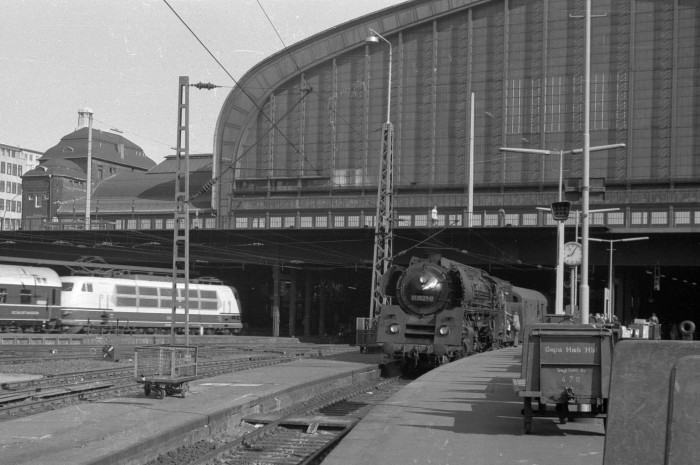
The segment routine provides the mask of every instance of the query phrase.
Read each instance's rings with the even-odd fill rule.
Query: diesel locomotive
[[[377,342],[390,361],[399,362],[404,372],[427,370],[445,363],[476,353],[512,344],[525,332],[528,324],[544,320],[547,309],[547,298],[540,292],[515,286],[480,269],[438,256],[425,258],[413,257],[407,267],[392,265],[382,277],[380,291],[391,304],[380,306],[377,321]],[[519,316],[520,330],[518,336],[512,325],[514,313]]]

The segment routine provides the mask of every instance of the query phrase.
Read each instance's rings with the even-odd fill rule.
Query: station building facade
[[[240,79],[222,106],[215,131],[213,208],[217,213],[218,229],[239,230],[309,229],[313,230],[374,228],[377,211],[383,124],[393,124],[393,231],[444,228],[459,234],[511,226],[513,239],[522,228],[555,227],[554,218],[540,210],[560,198],[559,178],[575,212],[567,222],[567,240],[575,240],[574,229],[580,222],[585,110],[588,101],[590,148],[619,144],[618,148],[590,152],[591,226],[605,232],[607,239],[633,234],[651,234],[654,246],[637,245],[618,260],[622,272],[613,275],[617,305],[624,320],[646,316],[661,302],[671,302],[660,296],[656,280],[673,274],[659,271],[659,267],[678,266],[680,290],[670,295],[681,316],[696,313],[698,269],[687,253],[700,253],[691,238],[700,228],[700,7],[695,0],[600,0],[593,3],[590,51],[590,98],[586,100],[586,37],[583,0],[418,0],[397,5],[338,26],[289,47],[259,63]],[[592,285],[596,307],[602,309],[607,276]],[[603,245],[592,261],[592,274],[609,265]],[[503,147],[549,150],[551,155],[506,152]],[[373,30],[384,40],[368,43]],[[474,265],[489,264],[472,256]],[[560,164],[558,151],[568,152]],[[638,267],[625,273],[624,264]]]
[[[394,131],[393,162],[395,228],[451,227],[546,226],[556,222],[534,209],[558,200],[559,157],[501,152],[501,146],[566,151],[583,148],[585,50],[584,1],[574,0],[424,0],[401,4],[338,26],[298,43],[259,63],[241,78],[224,103],[216,126],[214,173],[221,179],[213,199],[220,228],[358,228],[374,226],[382,124],[386,121],[388,104]],[[700,8],[694,0],[596,0],[592,27],[590,85],[590,147],[624,143],[626,147],[590,153],[591,209],[617,207],[620,211],[592,214],[591,224],[605,226],[614,231],[697,231],[700,227],[700,103]],[[582,154],[566,154],[561,168],[567,193],[576,195],[583,175]],[[366,43],[371,28],[390,42]],[[473,185],[474,205],[468,205],[466,192]],[[437,206],[437,220],[429,221],[432,208]]]

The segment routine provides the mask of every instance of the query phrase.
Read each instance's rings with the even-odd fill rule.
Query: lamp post
[[[380,39],[387,43],[389,47],[389,54],[388,77],[387,100],[387,117],[386,124],[391,124],[390,116],[391,108],[391,96],[392,74],[392,68],[393,48],[391,43],[384,37],[373,29],[369,29],[370,35],[366,38],[366,42],[375,44],[379,43]]]
[[[606,321],[611,321],[612,316],[614,313],[614,295],[613,272],[613,259],[614,243],[619,242],[627,242],[644,240],[648,240],[650,238],[645,236],[646,237],[639,237],[616,239],[602,239],[589,237],[589,241],[602,242],[608,242],[610,247],[609,262],[609,268],[608,285],[610,297],[610,306],[604,311],[605,315]]]
[[[387,94],[387,119],[382,128],[382,141],[381,158],[379,162],[377,205],[375,224],[375,240],[373,256],[373,266],[370,307],[369,318],[373,319],[377,308],[387,300],[381,295],[380,284],[382,276],[387,270],[393,254],[393,129],[390,116],[391,110],[392,67],[393,49],[391,42],[374,30],[369,29],[370,35],[366,38],[367,43],[376,44],[381,39],[389,45],[389,60]]]
[[[555,314],[563,314],[563,287],[564,277],[563,279],[564,267],[562,250],[564,243],[564,220],[557,221],[557,253],[555,305]],[[499,151],[518,153],[546,155],[559,154],[559,160],[558,199],[561,204],[563,192],[563,155],[582,153],[582,149],[575,149],[566,151],[560,150],[548,150],[540,149],[520,148],[500,147]],[[612,148],[625,147],[625,144],[613,144],[589,148],[589,151],[597,151],[606,150]],[[589,322],[587,316],[585,322]],[[582,313],[582,323],[584,317]]]

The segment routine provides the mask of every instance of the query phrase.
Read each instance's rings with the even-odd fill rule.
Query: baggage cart
[[[531,432],[532,418],[537,417],[559,418],[562,424],[575,417],[600,418],[607,421],[607,413],[614,342],[613,332],[609,329],[577,324],[536,324],[531,327],[523,347],[523,356],[522,379],[514,380],[514,387],[519,397],[523,398],[523,408],[524,428],[526,435]],[[537,404],[537,409],[533,409],[533,399]],[[547,408],[554,406],[553,410]]]
[[[149,346],[135,348],[134,371],[134,377],[137,382],[144,384],[144,394],[149,397],[152,392],[156,398],[161,399],[168,395],[180,395],[185,398],[189,390],[189,382],[197,378],[197,358],[198,348],[193,346]]]
[[[359,346],[361,354],[372,350],[378,348],[377,341],[377,332],[376,319],[368,318],[356,318],[356,345]]]

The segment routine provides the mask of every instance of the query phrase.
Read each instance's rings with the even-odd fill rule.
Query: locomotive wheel
[[[188,382],[184,382],[181,386],[181,394],[182,398],[183,398],[187,397],[189,390],[189,384]]]
[[[163,399],[165,395],[165,394],[164,390],[158,387],[155,387],[154,392],[155,390],[155,397],[158,399]]]

